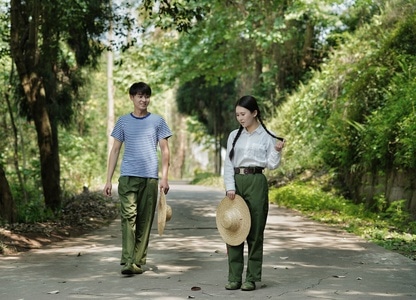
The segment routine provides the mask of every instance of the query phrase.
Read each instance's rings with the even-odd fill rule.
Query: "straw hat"
[[[166,202],[166,197],[164,192],[160,191],[159,195],[158,208],[158,232],[160,236],[162,235],[167,221],[171,221],[170,220],[172,216],[172,210],[171,206],[167,205]]]
[[[224,241],[228,244],[232,246],[237,246],[244,242],[249,232],[251,226],[251,222],[250,213],[247,205],[242,197],[236,194],[234,201],[226,197],[221,201],[217,208],[216,217],[216,221],[217,227]]]

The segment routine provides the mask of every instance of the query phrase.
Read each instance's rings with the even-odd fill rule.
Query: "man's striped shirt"
[[[112,132],[110,135],[124,144],[124,153],[121,165],[121,176],[133,176],[147,178],[158,178],[158,162],[157,147],[159,140],[169,138],[172,134],[165,120],[159,115],[149,113],[147,116],[141,118],[136,117],[131,113],[122,116],[118,119]]]

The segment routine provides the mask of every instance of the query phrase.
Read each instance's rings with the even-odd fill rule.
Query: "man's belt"
[[[237,168],[234,168],[234,173],[237,174],[255,174],[262,173],[264,168],[260,167],[241,167]]]

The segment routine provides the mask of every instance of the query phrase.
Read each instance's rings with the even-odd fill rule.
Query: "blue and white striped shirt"
[[[162,139],[169,138],[172,134],[166,122],[161,116],[149,113],[147,116],[141,118],[136,117],[131,113],[122,116],[118,119],[112,132],[111,136],[123,143],[125,148],[121,165],[120,176],[131,176],[147,178],[158,178],[158,161],[157,148],[158,142]]]

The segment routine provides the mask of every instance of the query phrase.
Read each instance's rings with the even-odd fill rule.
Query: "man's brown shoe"
[[[121,271],[122,274],[125,275],[142,274],[143,272],[143,271],[140,267],[133,263],[129,263],[125,264]]]
[[[250,281],[247,281],[243,283],[241,287],[241,290],[246,291],[252,291],[256,289],[256,287],[255,283]]]
[[[233,282],[229,281],[227,285],[225,285],[225,289],[230,290],[235,290],[240,289],[241,286],[241,282]]]

